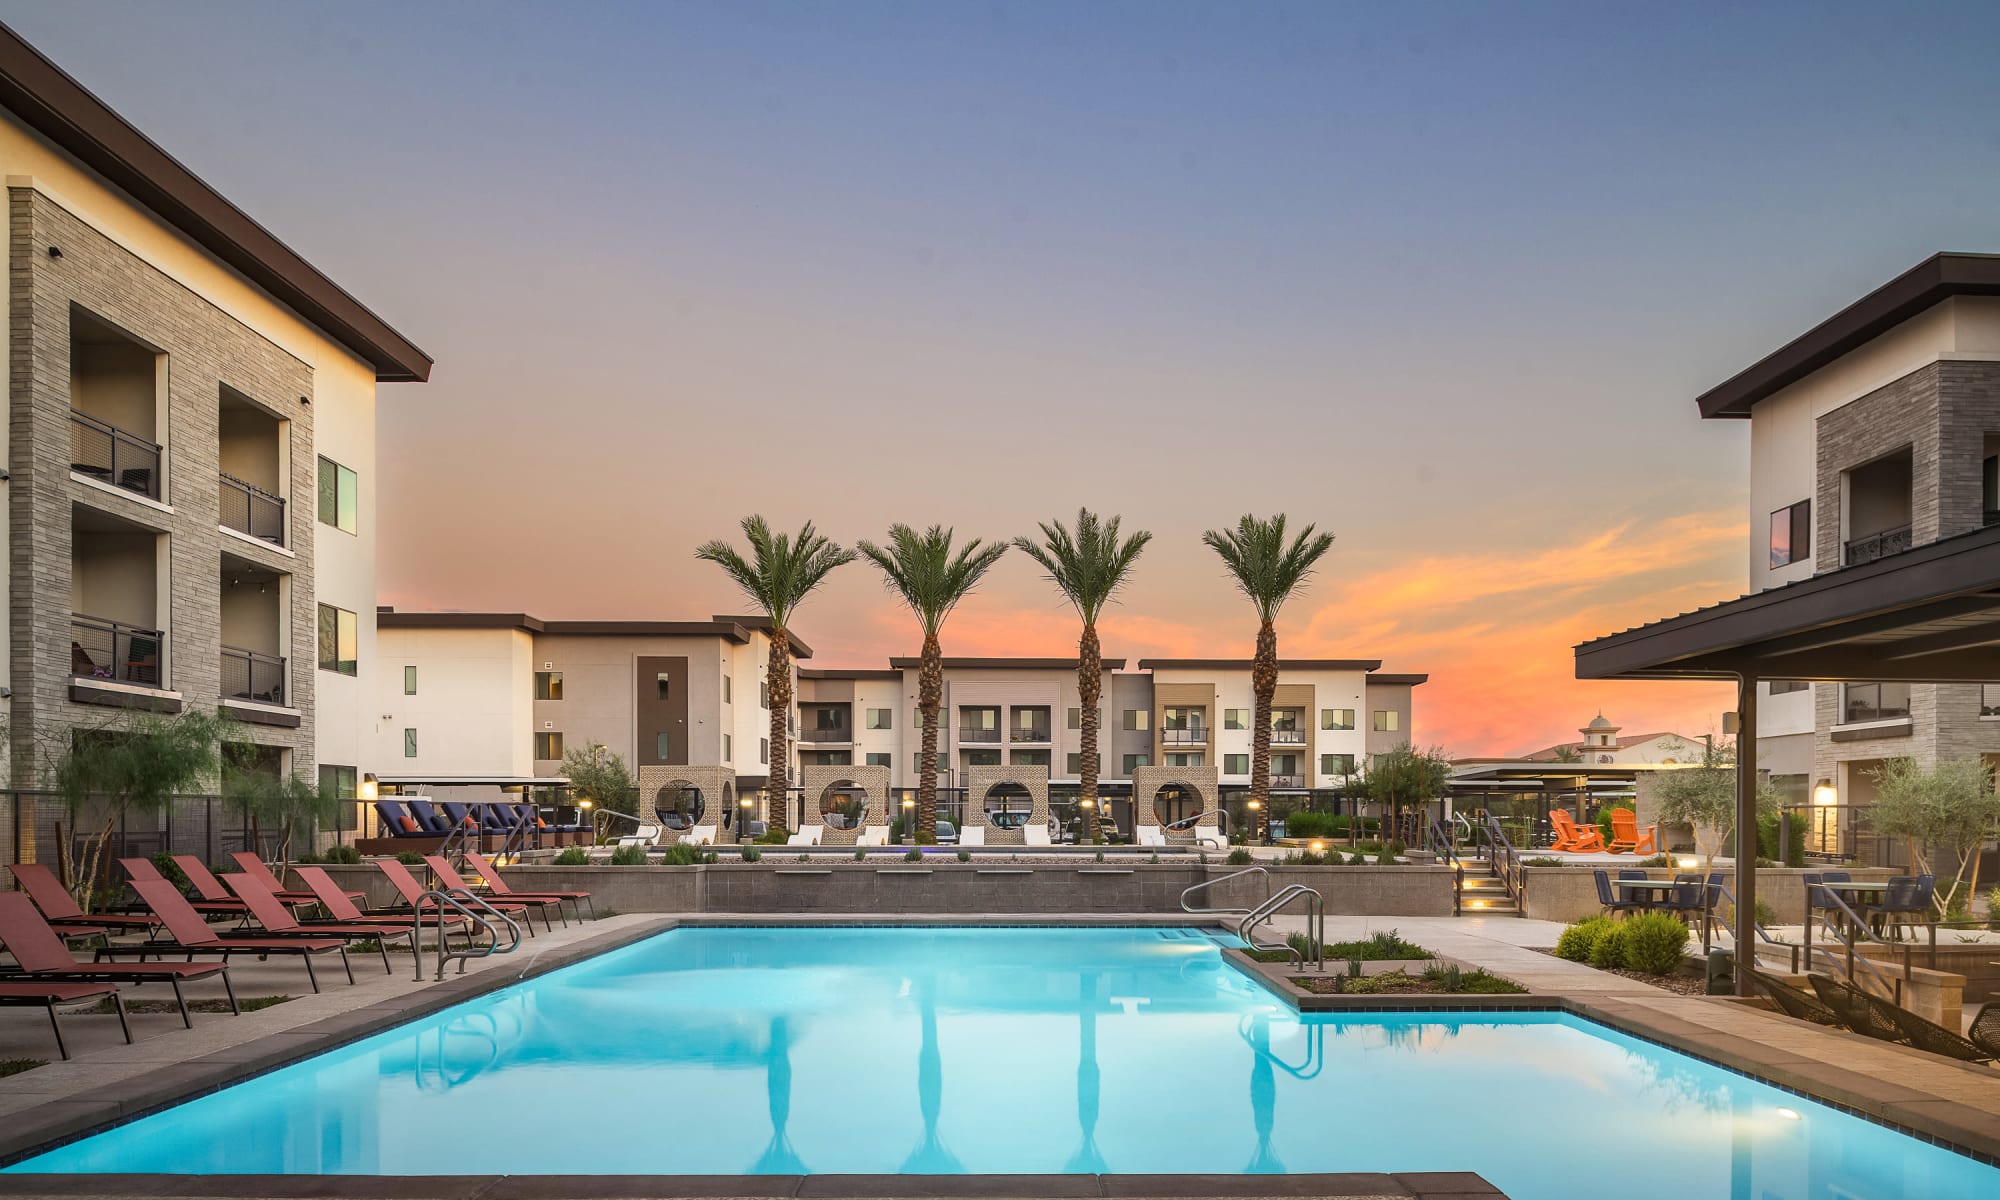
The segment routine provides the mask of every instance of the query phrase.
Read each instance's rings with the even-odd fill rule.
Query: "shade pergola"
[[[1577,679],[1706,679],[1735,681],[1738,691],[1736,899],[1739,914],[1755,912],[1756,688],[1758,681],[1964,683],[2000,681],[2000,526],[1992,526],[1588,642],[1574,648]],[[1737,954],[1738,994],[1747,993],[1749,958]]]

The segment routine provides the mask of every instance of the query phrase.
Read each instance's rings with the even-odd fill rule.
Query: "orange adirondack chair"
[[[1613,809],[1611,814],[1613,829],[1613,837],[1607,849],[1613,853],[1629,852],[1643,854],[1658,853],[1657,826],[1650,826],[1641,831],[1637,825],[1635,812],[1629,809]]]
[[[1550,820],[1555,833],[1555,841],[1551,849],[1561,852],[1603,851],[1604,847],[1599,829],[1595,826],[1578,826],[1572,816],[1565,810],[1551,809]]]

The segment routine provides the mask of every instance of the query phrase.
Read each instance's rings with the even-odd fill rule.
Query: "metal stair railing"
[[[1525,878],[1522,868],[1521,857],[1490,810],[1481,810],[1488,841],[1488,862],[1493,874],[1501,880],[1509,895],[1522,913],[1526,912],[1525,895]]]
[[[1180,902],[1183,911],[1193,915],[1224,916],[1240,916],[1249,914],[1255,908],[1230,907],[1224,908],[1195,908],[1190,901],[1195,893],[1209,887],[1247,876],[1256,875],[1265,877],[1265,903],[1271,896],[1267,869],[1261,866],[1252,866],[1223,876],[1193,884],[1181,893]]]
[[[463,887],[429,888],[418,896],[413,905],[413,941],[417,958],[415,980],[422,983],[421,939],[426,915],[425,901],[432,901],[438,933],[435,981],[443,980],[445,963],[453,958],[459,962],[458,974],[464,975],[466,959],[489,957],[497,953],[511,953],[519,948],[522,940],[520,927],[502,912]],[[484,948],[471,947],[464,950],[450,950],[443,920],[445,907],[450,908],[485,930],[490,938]],[[500,947],[499,931],[494,924],[465,903],[480,908],[506,926],[512,939],[504,949]]]
[[[1842,971],[1850,982],[1857,982],[1856,963],[1860,965],[1888,997],[1899,1003],[1902,995],[1901,983],[1907,980],[1910,964],[1906,952],[1904,980],[1891,980],[1867,957],[1854,954],[1855,939],[1845,937],[1823,917],[1809,910],[1803,943],[1784,942],[1773,937],[1753,918],[1749,924],[1756,940],[1787,954],[1791,974],[1799,974],[1802,961],[1807,971],[1813,967],[1815,954],[1822,956],[1826,963]],[[1708,916],[1729,932],[1740,954],[1743,940],[1717,900],[1726,899],[1731,909],[1738,908],[1733,892],[1725,885],[1715,885],[1707,889],[1711,894]],[[1846,946],[1846,955],[1837,953],[1825,944],[1814,945],[1811,934],[1815,925],[1833,935],[1835,941]],[[1840,908],[1852,916],[1859,930],[1859,919],[1836,894],[1830,894]],[[1869,933],[1868,941],[1890,945]],[[1755,965],[1757,951],[1753,942],[1751,965]]]
[[[1288,942],[1260,943],[1255,938],[1255,928],[1295,901],[1305,900],[1307,912],[1307,938],[1315,970],[1324,971],[1324,903],[1319,892],[1302,884],[1293,884],[1283,889],[1241,918],[1237,930],[1238,935],[1252,950],[1263,951],[1284,950],[1303,967],[1307,958]]]

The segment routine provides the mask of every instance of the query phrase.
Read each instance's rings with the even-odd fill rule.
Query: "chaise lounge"
[[[225,963],[145,963],[127,964],[79,963],[74,959],[55,930],[45,922],[28,897],[19,893],[0,892],[0,940],[16,960],[14,969],[0,969],[0,981],[67,984],[168,982],[172,985],[185,1028],[193,1028],[182,982],[220,975],[234,1012],[239,1011]]]

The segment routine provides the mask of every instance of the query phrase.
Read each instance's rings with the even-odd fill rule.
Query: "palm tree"
[[[1041,565],[1050,580],[1078,612],[1083,624],[1079,642],[1078,685],[1080,704],[1080,799],[1085,807],[1089,840],[1099,841],[1098,766],[1099,706],[1102,683],[1101,647],[1096,628],[1097,618],[1123,587],[1137,558],[1153,535],[1141,530],[1120,541],[1120,517],[1116,515],[1102,521],[1087,509],[1080,509],[1073,532],[1057,522],[1041,523],[1043,542],[1017,537],[1013,544]]]
[[[920,844],[935,844],[937,808],[936,762],[943,668],[939,634],[946,617],[1005,553],[1006,542],[983,545],[980,539],[971,539],[954,554],[952,548],[953,530],[934,525],[921,533],[900,522],[890,528],[887,547],[864,540],[857,543],[858,550],[882,571],[887,587],[900,596],[918,619],[923,633],[919,682],[919,705],[922,729],[915,839]]]
[[[1335,538],[1308,525],[1287,543],[1285,514],[1278,514],[1264,521],[1245,513],[1233,530],[1204,532],[1202,541],[1220,556],[1238,588],[1255,606],[1259,620],[1252,674],[1254,699],[1252,769],[1249,802],[1255,805],[1251,831],[1261,838],[1268,832],[1269,806],[1271,710],[1278,677],[1277,641],[1274,623],[1281,606],[1309,579],[1317,562],[1330,549]]]
[[[770,623],[771,654],[765,682],[770,721],[768,784],[766,790],[766,820],[773,831],[786,828],[789,754],[788,733],[793,700],[789,621],[801,603],[837,567],[854,560],[857,555],[819,534],[808,520],[794,537],[774,533],[759,514],[743,519],[741,527],[752,551],[749,560],[724,541],[714,540],[697,547],[695,557],[718,564],[752,602],[760,606]]]

